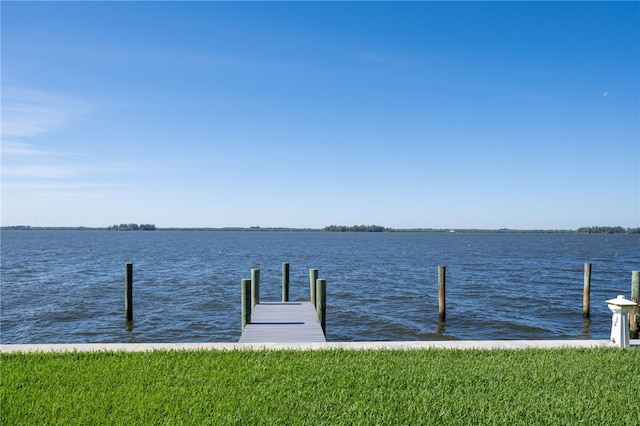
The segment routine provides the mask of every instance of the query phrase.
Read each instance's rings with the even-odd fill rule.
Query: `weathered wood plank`
[[[260,303],[255,306],[251,318],[251,323],[246,326],[238,343],[295,342],[326,342],[325,336],[320,325],[317,321],[317,316],[314,306],[309,302],[275,302],[271,303]]]

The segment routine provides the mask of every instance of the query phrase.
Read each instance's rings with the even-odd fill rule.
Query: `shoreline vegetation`
[[[262,227],[258,226],[244,227],[172,227],[162,228],[152,224],[129,224],[112,225],[107,227],[89,227],[81,226],[63,227],[39,227],[26,225],[10,226],[1,226],[0,230],[76,230],[80,231],[87,230],[94,231],[98,230],[111,231],[218,231],[295,232],[369,232],[379,233],[384,232],[413,232],[436,233],[567,233],[590,234],[640,234],[640,228],[626,228],[619,226],[601,226],[581,227],[575,230],[563,229],[510,229],[506,228],[494,229],[448,228],[401,228],[397,229],[385,227],[378,225],[355,225],[351,226],[339,225],[332,225],[320,228]]]

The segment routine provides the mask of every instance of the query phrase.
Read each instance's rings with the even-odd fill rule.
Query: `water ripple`
[[[250,268],[261,269],[261,300],[280,300],[281,262],[290,262],[290,300],[309,300],[309,268],[318,268],[320,277],[328,280],[327,339],[333,341],[402,340],[608,338],[611,315],[603,300],[629,292],[631,271],[640,269],[639,235],[386,233],[374,234],[304,232],[173,232],[33,231],[2,231],[1,297],[1,343],[134,342],[233,342],[240,337],[240,279],[250,277]],[[134,322],[124,320],[124,263],[134,262]],[[582,319],[583,263],[593,262],[591,320]],[[447,322],[438,322],[437,265],[447,265]]]

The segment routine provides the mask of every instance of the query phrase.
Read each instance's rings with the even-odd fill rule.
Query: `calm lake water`
[[[309,268],[318,268],[320,277],[327,280],[327,338],[331,341],[401,341],[455,339],[532,339],[609,338],[611,314],[604,301],[622,294],[629,298],[632,271],[640,269],[640,235],[513,233],[360,233],[221,231],[164,231],[144,232],[7,230],[1,233],[0,341],[4,344],[20,343],[139,342],[234,342],[240,338],[240,279],[250,277],[250,268],[261,269],[261,301],[279,301],[282,262],[290,263],[290,301],[309,300]],[[124,263],[134,262],[134,322],[128,325],[124,317]],[[437,275],[438,265],[447,265],[447,318],[445,324],[438,323]],[[582,319],[583,263],[592,262],[591,320]]]

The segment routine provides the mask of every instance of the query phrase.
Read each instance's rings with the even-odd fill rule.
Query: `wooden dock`
[[[326,280],[317,278],[317,269],[310,269],[310,301],[289,302],[289,263],[282,263],[282,301],[260,303],[260,269],[251,269],[251,279],[241,279],[241,304],[242,334],[238,343],[303,343],[326,342],[325,334],[326,326],[325,318],[326,314]]]
[[[318,342],[327,342],[324,333],[318,319],[315,307],[309,302],[269,302],[255,305],[251,313],[251,322],[246,325],[238,343],[262,343],[273,342],[277,343]]]

